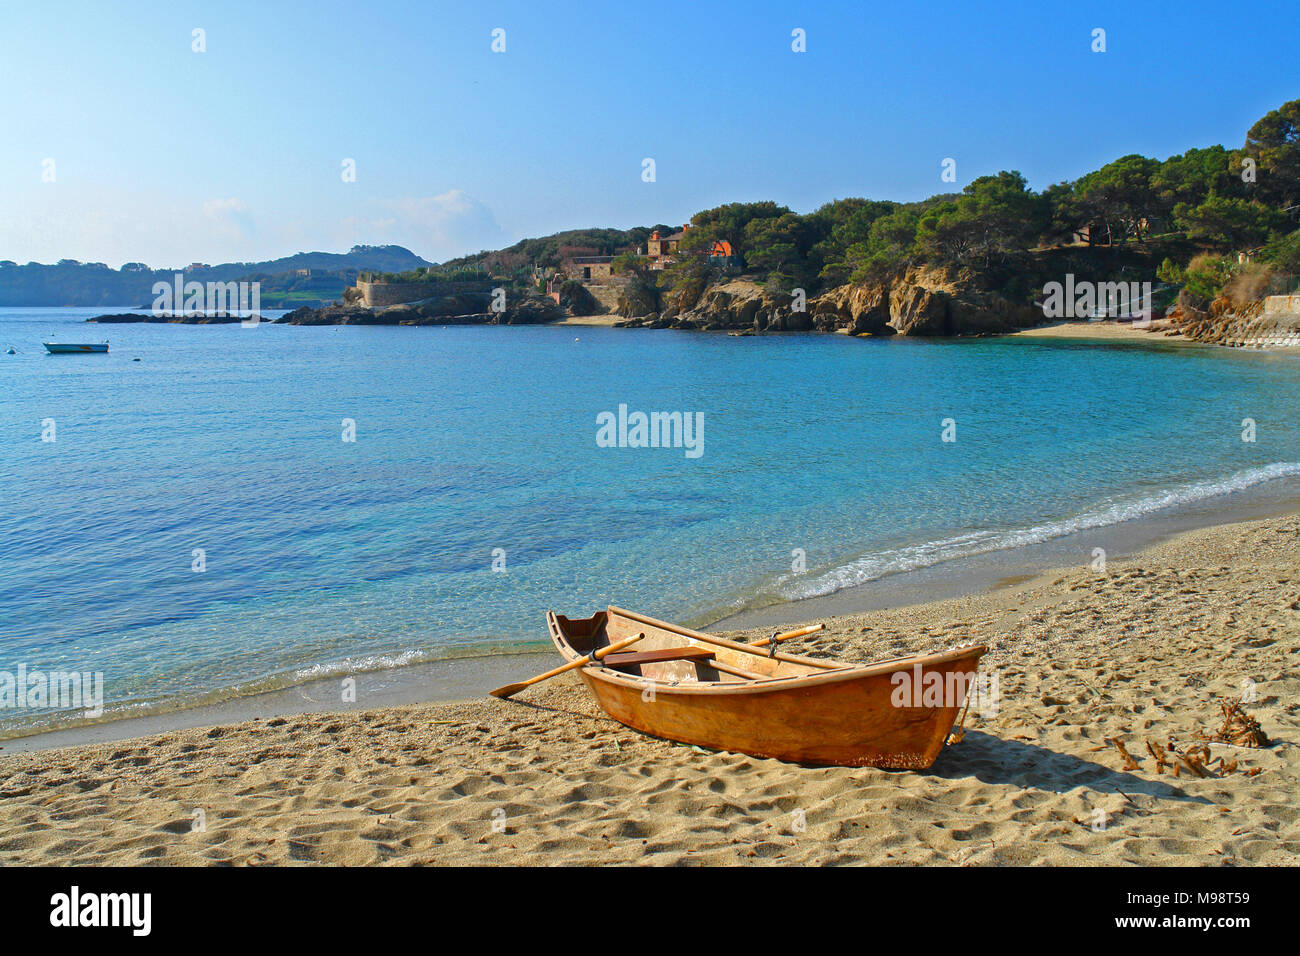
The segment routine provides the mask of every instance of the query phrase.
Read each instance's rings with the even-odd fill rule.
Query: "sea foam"
[[[776,593],[785,600],[798,600],[823,596],[873,581],[890,574],[930,567],[951,560],[1036,544],[1085,530],[1115,525],[1173,507],[1194,504],[1208,499],[1241,491],[1268,481],[1300,475],[1300,462],[1279,462],[1244,470],[1226,477],[1189,482],[1158,491],[1114,498],[1072,517],[1026,527],[1001,530],[980,530],[899,548],[869,553],[804,581],[787,575],[777,582]]]

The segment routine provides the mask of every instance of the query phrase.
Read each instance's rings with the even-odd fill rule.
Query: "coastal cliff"
[[[809,303],[818,326],[857,335],[958,336],[1000,334],[1042,323],[1042,312],[1029,305],[1017,303],[997,293],[978,290],[939,269],[911,268],[901,275],[885,281],[843,285],[832,289]]]
[[[819,331],[871,336],[959,336],[999,334],[1042,323],[1042,313],[1028,305],[1020,305],[996,293],[977,291],[935,269],[912,268],[899,276],[882,281],[844,284],[806,301],[804,310],[796,309],[792,294],[768,289],[749,279],[738,279],[707,286],[688,309],[669,304],[664,311],[629,317],[618,325],[634,327],[766,332],[787,331]],[[645,305],[628,296],[620,304],[620,312]]]

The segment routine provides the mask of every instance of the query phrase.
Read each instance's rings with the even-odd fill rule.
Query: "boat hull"
[[[92,343],[84,344],[62,343],[43,343],[49,354],[107,353],[109,349],[108,343]]]
[[[978,646],[873,665],[847,666],[779,678],[728,683],[687,679],[656,680],[603,667],[582,667],[579,673],[601,708],[612,718],[647,734],[684,743],[800,763],[909,769],[929,768],[943,748],[964,704],[985,647]],[[622,638],[629,627],[645,628],[645,618],[622,625],[612,608],[603,622],[600,615],[580,622],[548,615],[554,641],[567,658],[580,656],[565,633],[566,625],[577,633],[587,626],[594,646]],[[914,687],[939,686],[956,692],[908,697],[900,691],[909,683]]]

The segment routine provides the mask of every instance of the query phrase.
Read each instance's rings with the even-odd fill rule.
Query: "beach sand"
[[[612,313],[589,316],[568,316],[556,325],[573,326],[612,327],[618,322],[625,321],[625,317]]]
[[[1148,328],[1136,328],[1128,322],[1075,320],[1065,321],[1023,329],[1010,334],[1014,336],[1030,338],[1099,339],[1155,342],[1174,345],[1202,345],[1175,332],[1171,333],[1172,325],[1162,320],[1153,321]]]
[[[0,756],[0,862],[104,864],[294,863],[575,864],[1295,864],[1300,853],[1300,701],[1300,515],[1291,515],[1189,532],[1099,572],[1083,566],[1039,575],[975,596],[832,619],[825,634],[800,640],[798,649],[863,661],[979,640],[993,647],[981,666],[997,675],[1001,697],[997,716],[968,715],[965,735],[924,772],[806,767],[677,745],[637,734],[600,714],[572,674],[525,691],[518,698],[281,717],[96,745]],[[1219,700],[1241,698],[1243,680],[1255,681],[1255,701],[1245,705],[1275,745],[1261,750],[1210,744],[1212,754],[1238,760],[1238,772],[1211,778],[1156,773],[1144,740],[1190,745],[1219,726]],[[1120,736],[1142,766],[1129,772],[1107,738]]]

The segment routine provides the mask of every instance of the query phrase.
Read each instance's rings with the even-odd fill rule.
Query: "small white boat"
[[[43,343],[48,352],[52,354],[85,353],[108,353],[110,344],[106,341],[101,343],[59,343],[47,342]]]

